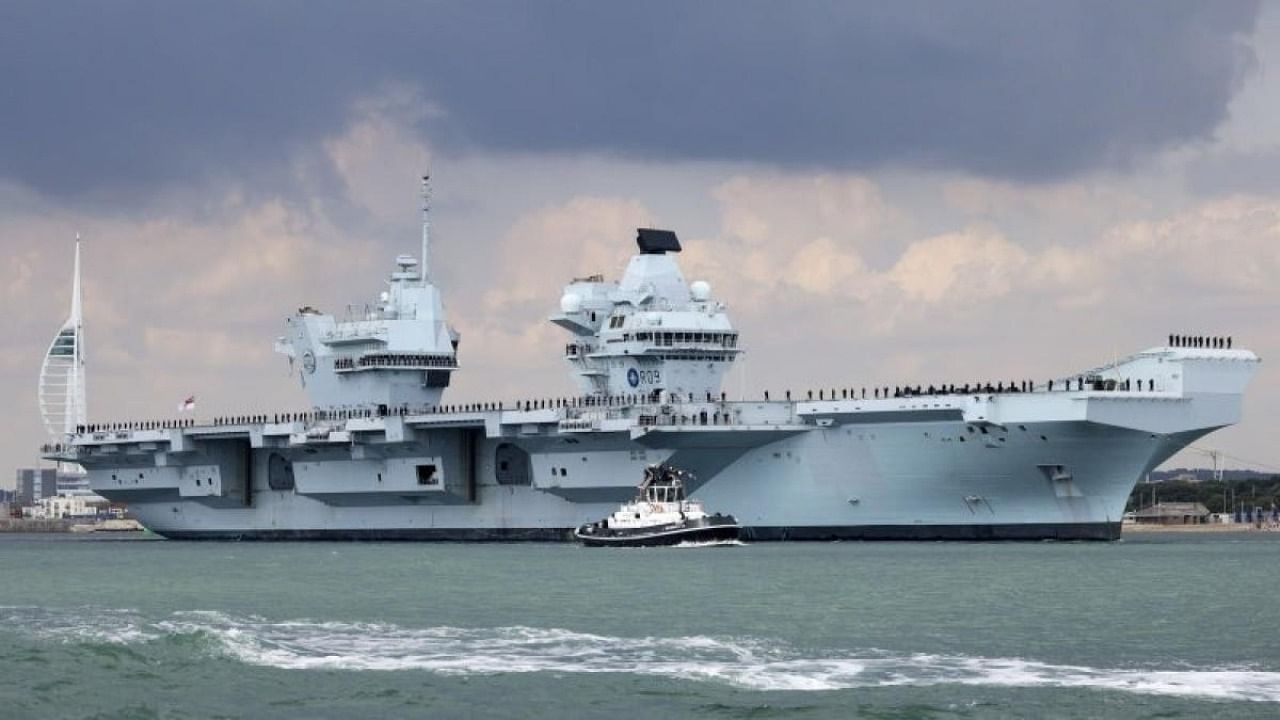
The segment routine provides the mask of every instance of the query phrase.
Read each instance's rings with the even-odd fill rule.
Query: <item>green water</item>
[[[1140,535],[1115,543],[948,544],[910,543],[763,544],[735,547],[623,550],[540,545],[178,543],[158,540],[64,536],[0,536],[0,718],[349,718],[354,717],[707,718],[1280,717],[1280,614],[1276,578],[1280,532],[1237,535]]]

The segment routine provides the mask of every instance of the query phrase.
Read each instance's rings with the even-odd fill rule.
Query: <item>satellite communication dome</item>
[[[562,312],[566,314],[572,314],[580,311],[582,306],[582,299],[577,293],[567,293],[560,299],[560,307]]]
[[[690,287],[690,291],[693,299],[699,302],[705,302],[711,297],[711,287],[709,283],[705,281],[699,280],[692,283]]]
[[[380,298],[381,302],[385,303],[389,301],[390,297],[389,293],[386,291],[380,292]]]

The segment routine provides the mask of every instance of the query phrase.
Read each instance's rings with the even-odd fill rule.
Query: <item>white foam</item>
[[[451,675],[485,675],[511,673],[609,673],[669,677],[763,691],[817,691],[867,687],[955,685],[1042,688],[1081,688],[1204,699],[1280,702],[1280,672],[1243,668],[1163,669],[1108,669],[1045,663],[1022,659],[929,654],[895,654],[871,650],[854,653],[806,654],[764,639],[699,636],[665,637],[625,637],[590,634],[563,629],[526,627],[474,628],[452,627],[407,628],[391,624],[269,620],[208,611],[178,612],[155,622],[129,610],[0,608],[0,622],[61,642],[148,643],[178,636],[197,636],[209,639],[208,651],[249,664],[286,669],[321,669],[355,671],[415,671]]]
[[[678,543],[671,547],[680,548],[694,548],[746,546],[746,543],[736,539],[731,540],[693,541],[686,541]]]
[[[92,608],[68,609],[50,609],[34,607],[7,607],[0,607],[0,627],[19,625],[32,629],[35,633],[53,640],[71,643],[100,643],[126,646],[160,639],[163,635],[152,627],[133,610]]]

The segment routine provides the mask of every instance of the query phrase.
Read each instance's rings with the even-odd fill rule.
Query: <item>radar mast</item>
[[[429,283],[430,218],[430,211],[431,189],[429,175],[423,175],[422,180],[422,247],[420,261],[421,286],[426,287]]]

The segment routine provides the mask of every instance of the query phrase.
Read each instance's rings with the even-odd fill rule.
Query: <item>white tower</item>
[[[39,406],[46,431],[55,442],[63,442],[68,434],[75,432],[77,426],[87,423],[80,262],[81,241],[78,233],[76,239],[72,298],[70,315],[54,338],[46,354],[41,370],[38,390]]]

